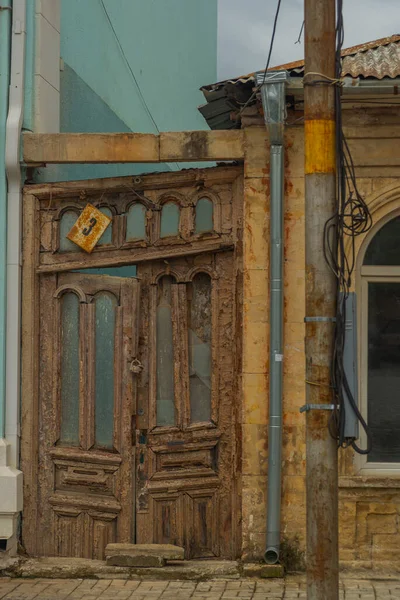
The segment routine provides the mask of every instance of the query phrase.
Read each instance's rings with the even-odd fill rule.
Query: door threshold
[[[191,580],[200,581],[212,579],[239,579],[242,575],[242,569],[239,561],[234,561],[219,559],[198,559],[183,561],[172,561],[163,567],[116,567],[107,565],[105,561],[80,558],[50,557],[34,558],[21,558],[13,560],[13,564],[2,569],[0,563],[0,575],[13,577],[65,579],[71,578],[96,579],[126,579],[161,580]]]
[[[176,561],[172,561],[164,567],[111,567],[101,560],[93,560],[86,558],[67,558],[61,557],[29,558],[17,557],[0,566],[0,576],[31,578],[60,579],[128,579],[170,581],[207,581],[213,579],[239,579],[243,577],[276,578],[285,576],[282,565],[266,565],[262,563],[254,564],[249,563],[243,564],[239,560],[209,559],[211,558]]]

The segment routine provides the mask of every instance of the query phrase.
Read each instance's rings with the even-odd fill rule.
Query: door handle
[[[143,365],[142,364],[138,359],[133,359],[130,364],[130,370],[133,374],[137,375],[141,373],[143,369]]]

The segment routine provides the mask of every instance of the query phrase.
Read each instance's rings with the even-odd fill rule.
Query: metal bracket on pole
[[[311,404],[306,404],[301,407],[300,409],[300,413],[307,412],[311,410],[334,410],[336,405],[332,404],[315,404],[309,403]],[[337,409],[340,406],[336,406]]]
[[[328,317],[317,316],[313,317],[304,317],[304,322],[336,322],[336,317]]]

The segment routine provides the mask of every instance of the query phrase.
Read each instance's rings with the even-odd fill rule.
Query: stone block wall
[[[244,211],[243,218],[243,294],[242,327],[243,334],[242,349],[242,373],[241,377],[242,405],[240,421],[242,443],[241,460],[242,488],[242,556],[244,560],[252,560],[261,556],[265,547],[266,533],[267,454],[268,432],[268,337],[269,333],[268,312],[268,291],[269,257],[268,242],[269,220],[269,150],[265,127],[245,129]]]
[[[341,490],[340,507],[340,560],[343,565],[368,568],[383,566],[390,566],[396,570],[400,571],[400,489],[380,489],[372,487],[357,488]]]
[[[243,303],[242,402],[241,426],[242,430],[242,556],[244,560],[258,560],[264,555],[266,541],[268,434],[269,334],[269,145],[267,132],[264,126],[247,128],[245,132],[245,163],[243,253]],[[298,408],[304,403],[304,271],[304,186],[302,161],[298,159],[303,139],[298,134],[299,129],[288,134],[285,174],[286,201],[285,212],[285,276],[284,385],[282,533],[290,545],[297,537],[304,548],[305,526],[305,421]]]
[[[246,560],[260,559],[265,549],[266,535],[266,505],[268,448],[269,300],[269,148],[267,132],[261,123],[245,129],[245,171],[243,245],[243,338],[241,387],[242,395],[241,427],[242,441],[242,557]],[[305,553],[306,521],[305,472],[305,416],[298,411],[305,401],[304,309],[305,285],[305,224],[303,127],[299,126],[286,128],[285,199],[285,258],[284,367],[282,487],[282,539],[286,545]],[[352,449],[340,450],[340,561],[343,566],[378,568],[386,564],[393,568],[400,566],[400,479],[397,475],[366,474],[362,464]],[[347,136],[355,163],[359,189],[369,204],[375,222],[393,210],[400,209],[400,159],[396,149],[400,139],[399,109],[374,109],[347,111],[344,118]],[[363,240],[361,236],[357,241],[356,252],[360,249]]]

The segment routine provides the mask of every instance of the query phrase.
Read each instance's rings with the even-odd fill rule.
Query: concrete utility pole
[[[323,238],[324,224],[334,214],[336,189],[335,176],[336,167],[335,146],[335,91],[329,80],[324,84],[314,82],[335,77],[335,0],[305,0],[305,90],[304,94],[305,130],[306,255],[306,337],[305,341],[306,363],[306,476],[307,508],[307,600],[338,600],[338,485],[337,444],[328,432],[328,420],[331,414],[332,400],[330,374],[336,303],[336,281],[325,260],[323,252]]]

